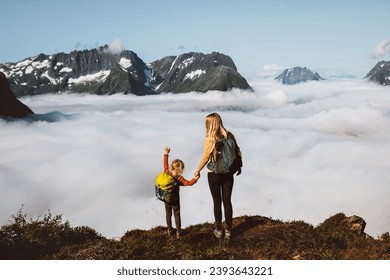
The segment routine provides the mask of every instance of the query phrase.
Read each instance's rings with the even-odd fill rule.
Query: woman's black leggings
[[[232,173],[224,174],[216,174],[212,172],[208,172],[208,181],[214,205],[214,211],[215,221],[217,229],[221,229],[222,219],[222,204],[223,202],[226,226],[229,231],[232,227],[232,221],[233,211],[232,207],[231,198],[233,187],[234,179]]]

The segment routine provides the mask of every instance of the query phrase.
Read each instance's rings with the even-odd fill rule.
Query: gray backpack
[[[216,159],[214,159],[212,154],[212,160],[208,163],[207,167],[212,171],[217,174],[225,174],[230,172],[235,173],[242,168],[242,159],[239,153],[239,148],[236,141],[234,137],[230,132],[228,135],[226,139],[222,139],[216,142],[215,146],[216,150]]]

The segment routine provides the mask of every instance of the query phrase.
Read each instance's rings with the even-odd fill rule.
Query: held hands
[[[165,147],[164,154],[168,155],[170,151],[170,147]]]
[[[199,178],[200,178],[200,177],[199,173],[198,175],[193,177],[192,181],[195,180],[195,182],[193,184],[197,183]]]
[[[200,177],[200,173],[199,172],[195,172],[194,177],[194,178],[196,181],[197,182],[198,181]]]

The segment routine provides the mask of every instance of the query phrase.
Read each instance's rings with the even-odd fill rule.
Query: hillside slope
[[[301,221],[284,222],[259,216],[245,216],[234,218],[233,225],[233,239],[228,243],[224,242],[218,243],[211,233],[213,225],[209,223],[194,225],[186,228],[183,236],[179,239],[167,236],[166,228],[159,227],[148,230],[131,230],[127,232],[118,240],[105,238],[89,227],[71,227],[68,222],[63,223],[60,216],[52,217],[50,213],[39,220],[26,221],[26,215],[20,211],[14,218],[12,223],[2,226],[0,232],[0,259],[14,259],[101,260],[141,259],[146,260],[166,259],[181,260],[237,259],[241,260],[264,259],[278,260],[301,259],[329,260],[362,259],[371,260],[390,259],[390,238],[389,233],[385,233],[379,238],[370,237],[363,232],[365,224],[364,220],[356,216],[347,217],[342,213],[334,215],[316,227]]]

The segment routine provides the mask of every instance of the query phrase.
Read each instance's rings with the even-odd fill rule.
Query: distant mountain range
[[[126,50],[119,53],[112,53],[107,45],[95,49],[48,55],[42,54],[14,63],[8,63],[0,64],[0,72],[4,73],[8,80],[11,90],[16,97],[57,92],[83,92],[102,95],[108,95],[118,93],[141,95],[159,94],[163,92],[182,93],[193,91],[200,92],[206,92],[211,90],[226,91],[235,88],[247,90],[252,90],[245,78],[239,73],[233,61],[229,56],[216,52],[209,54],[194,52],[187,53],[176,56],[168,56],[147,64],[132,51]],[[310,81],[318,81],[324,79],[317,73],[305,67],[296,67],[286,69],[274,79],[289,85]],[[390,61],[381,61],[364,77],[381,85],[390,85]]]
[[[291,68],[286,69],[274,79],[277,80],[284,84],[288,85],[292,85],[304,82],[313,81],[317,81],[324,80],[318,73],[311,70],[305,67],[300,67],[299,66]],[[365,77],[365,78],[369,80],[385,86],[390,84],[390,61],[379,61],[370,71]],[[342,78],[356,78],[356,76],[350,75],[342,76]]]
[[[107,45],[96,49],[49,55],[41,54],[16,63],[10,63],[0,64],[0,72],[4,72],[9,81],[11,89],[17,97],[21,96],[70,91],[75,92],[85,92],[102,95],[120,93],[130,93],[138,95],[158,94],[164,92],[182,93],[191,91],[206,92],[210,90],[226,91],[235,88],[252,90],[245,79],[239,74],[233,61],[229,56],[216,52],[209,54],[191,52],[177,56],[168,56],[154,62],[147,64],[132,51],[126,50],[116,54],[110,52]]]

